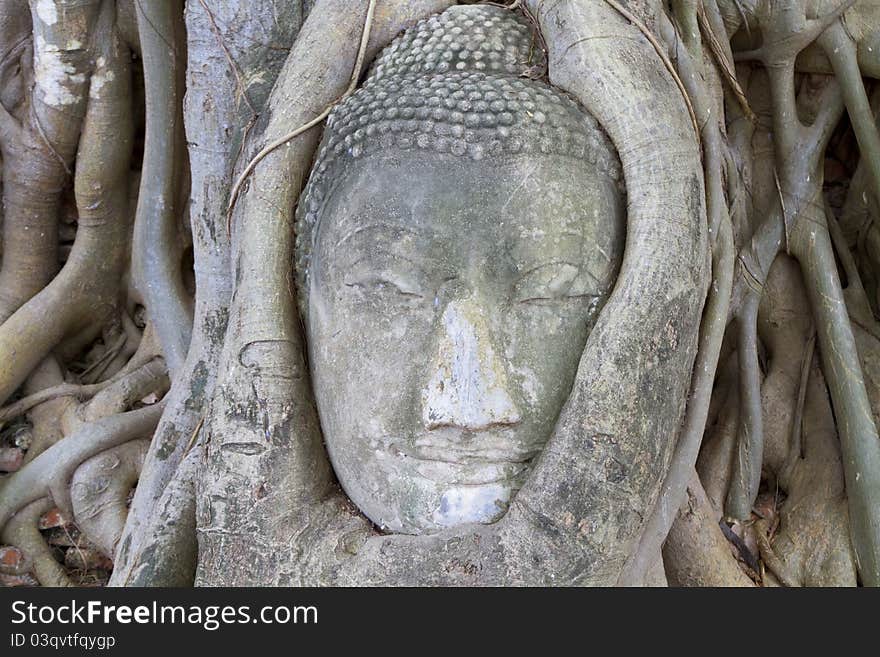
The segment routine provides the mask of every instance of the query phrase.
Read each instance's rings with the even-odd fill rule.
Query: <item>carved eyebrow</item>
[[[557,265],[568,265],[577,269],[576,277],[585,274],[598,286],[603,285],[598,278],[590,269],[585,266],[586,263],[578,263],[566,261],[552,261],[540,263],[524,271],[519,275],[518,282],[520,282],[533,273],[546,267]]]
[[[380,250],[381,254],[389,257],[393,259],[403,261],[410,265],[422,276],[427,275],[423,265],[415,260],[398,253],[384,250]],[[354,262],[345,264],[344,268],[347,274],[348,273],[364,261],[375,257],[376,253],[364,255],[355,260]]]
[[[575,268],[580,272],[582,269],[582,263],[571,262],[567,261],[551,261],[547,262],[541,262],[521,272],[519,276],[523,278],[543,268],[554,265],[568,265]]]
[[[557,232],[553,230],[537,224],[528,223],[526,224],[511,224],[519,231],[515,236],[507,238],[514,248],[518,242],[526,242],[530,244],[548,244],[551,238],[573,238],[578,241],[578,246],[575,250],[581,250],[586,237],[582,231],[570,230],[564,230]],[[536,230],[540,234],[535,234]]]
[[[419,237],[420,233],[411,227],[403,224],[384,222],[378,222],[356,227],[344,235],[334,244],[334,249],[340,246],[345,242],[353,238],[366,231],[373,230],[385,230],[397,232],[400,231],[414,235]]]

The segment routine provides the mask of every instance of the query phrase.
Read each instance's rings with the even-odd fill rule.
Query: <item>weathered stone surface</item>
[[[549,436],[569,392],[589,331],[611,288],[622,253],[624,217],[615,155],[596,121],[569,98],[539,82],[519,79],[534,39],[529,26],[507,11],[485,7],[455,7],[414,27],[381,54],[362,90],[336,108],[328,124],[313,177],[302,201],[298,257],[312,373],[324,436],[338,479],[355,504],[382,530],[418,534],[470,522],[493,522],[502,516]]]

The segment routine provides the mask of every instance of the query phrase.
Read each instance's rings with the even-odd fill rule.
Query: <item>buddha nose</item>
[[[449,426],[475,431],[498,425],[512,425],[520,422],[521,415],[510,395],[505,369],[493,350],[487,322],[479,306],[468,299],[450,302],[445,308],[440,322],[439,337],[430,369],[431,377],[423,393],[423,423],[428,430]]]

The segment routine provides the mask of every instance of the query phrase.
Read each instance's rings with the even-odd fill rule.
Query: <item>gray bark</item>
[[[111,584],[120,585],[132,579],[134,569],[154,570],[157,581],[182,584],[192,582],[192,565],[173,576],[158,566],[147,566],[149,556],[156,553],[154,542],[162,540],[177,515],[192,512],[194,497],[191,478],[188,488],[174,476],[204,414],[213,389],[227,322],[232,280],[226,213],[229,189],[235,163],[245,146],[248,133],[256,131],[259,115],[303,18],[299,0],[188,0],[185,13],[187,36],[187,73],[184,113],[191,177],[190,223],[192,228],[196,284],[195,315],[189,351],[170,392],[168,406],[151,445],[118,552]],[[174,479],[173,489],[185,491],[190,499],[169,499],[166,490]],[[153,583],[150,573],[141,571],[136,578],[142,583]],[[194,548],[195,535],[180,534]],[[171,561],[165,565],[178,566],[187,560]],[[164,511],[154,516],[157,506]]]

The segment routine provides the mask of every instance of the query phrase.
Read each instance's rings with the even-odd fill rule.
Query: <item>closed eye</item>
[[[529,304],[542,305],[562,302],[585,301],[591,301],[602,296],[598,294],[582,294],[580,295],[546,296],[536,296],[517,300],[516,303],[521,304]]]
[[[416,289],[400,281],[394,281],[382,276],[371,276],[359,280],[344,283],[346,287],[357,289],[365,293],[381,295],[392,294],[401,297],[415,300],[425,298]]]

